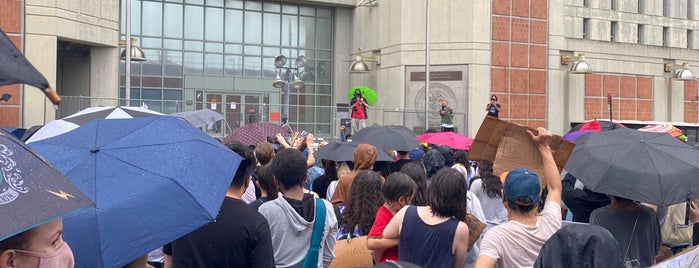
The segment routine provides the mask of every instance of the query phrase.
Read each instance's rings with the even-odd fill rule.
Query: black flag
[[[61,99],[51,87],[46,79],[26,58],[17,48],[8,37],[4,31],[0,29],[0,86],[14,84],[27,84],[41,89],[50,100],[56,105],[60,104]]]

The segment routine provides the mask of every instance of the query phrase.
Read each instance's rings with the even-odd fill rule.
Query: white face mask
[[[57,249],[56,251],[48,253],[43,253],[30,251],[20,250],[14,250],[20,253],[24,254],[28,256],[39,258],[39,263],[38,268],[64,268],[62,267],[70,268],[74,268],[74,260],[72,251],[65,241]]]

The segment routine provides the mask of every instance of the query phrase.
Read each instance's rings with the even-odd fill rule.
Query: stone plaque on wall
[[[428,128],[439,129],[441,123],[439,113],[442,100],[447,100],[454,111],[453,123],[458,132],[465,133],[466,122],[468,77],[468,65],[441,65],[439,66],[430,66],[430,82],[429,91],[427,91],[424,66],[410,66],[406,67],[406,88],[405,92],[406,116],[405,120],[406,126],[418,132],[423,131]],[[426,92],[428,92],[427,98],[429,107],[427,114],[429,126],[425,128],[425,108]]]

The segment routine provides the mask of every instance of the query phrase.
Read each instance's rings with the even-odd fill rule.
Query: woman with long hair
[[[411,205],[424,206],[428,204],[428,198],[427,175],[424,166],[419,162],[411,162],[406,164],[401,168],[401,172],[406,174],[416,182],[417,186],[417,190],[412,200]]]
[[[278,184],[274,176],[271,166],[268,164],[261,166],[257,167],[257,177],[256,185],[261,191],[261,197],[253,202],[249,203],[250,206],[257,209],[264,203],[273,200],[277,198],[280,191]]]
[[[389,223],[383,232],[383,236],[389,239],[398,238],[399,256],[400,260],[409,262],[422,267],[462,267],[465,262],[469,241],[469,229],[466,223],[467,219],[467,195],[468,189],[461,173],[451,168],[439,170],[435,175],[429,188],[429,206],[407,206],[400,210]]]
[[[337,168],[337,162],[330,160],[325,159],[321,159],[321,164],[324,170],[324,174],[315,180],[313,182],[312,187],[312,191],[318,194],[320,198],[324,198],[329,200],[330,199],[325,197],[327,197],[327,191],[328,187],[332,181],[338,181]]]
[[[381,177],[378,172],[370,171],[360,171],[357,175],[350,189],[349,199],[343,205],[339,206],[339,210],[341,217],[339,217],[339,229],[337,235],[338,239],[361,236],[368,234],[374,222],[376,212],[384,202],[381,190]]]
[[[471,186],[471,190],[478,198],[481,204],[482,208],[488,227],[493,227],[508,221],[507,212],[504,206],[502,195],[503,184],[502,183],[500,177],[493,175],[493,163],[486,161],[479,161],[478,165],[480,173],[480,179],[474,180]]]

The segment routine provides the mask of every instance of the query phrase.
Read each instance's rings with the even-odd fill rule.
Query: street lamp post
[[[298,78],[299,69],[305,66],[306,62],[306,56],[301,55],[296,58],[294,64],[295,67],[287,67],[287,59],[285,55],[280,55],[275,58],[275,66],[277,70],[277,76],[275,82],[273,83],[273,87],[283,89],[283,105],[281,122],[285,127],[288,126],[289,113],[290,93],[292,87],[297,90],[301,89],[305,86],[304,82]],[[285,70],[283,79],[281,78],[283,68]]]

